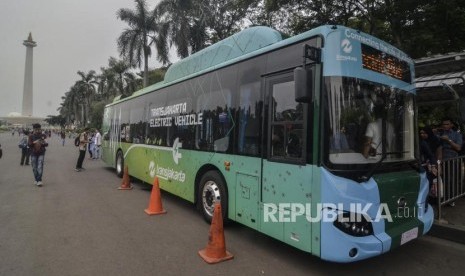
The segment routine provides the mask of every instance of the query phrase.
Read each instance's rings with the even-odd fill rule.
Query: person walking
[[[84,169],[82,166],[85,156],[87,149],[88,137],[88,133],[89,129],[87,126],[81,134],[80,132],[79,139],[79,155],[76,166],[75,171],[79,172]]]
[[[62,130],[60,134],[62,142],[62,146],[66,145],[65,144],[66,134],[64,130],[63,131]]]
[[[23,133],[23,135],[19,143],[19,147],[21,150],[21,155],[20,164],[21,166],[25,164],[25,165],[29,165],[30,157],[30,151],[31,151],[28,145],[29,143],[29,132],[28,130],[24,130]]]
[[[45,154],[46,148],[48,144],[45,139],[46,137],[42,132],[40,124],[36,123],[37,124],[33,124],[33,131],[28,140],[28,145],[31,149],[31,161],[35,182],[34,180],[34,184],[40,187],[43,185],[42,180],[44,161]]]
[[[94,141],[94,148],[93,159],[98,159],[100,158],[101,140],[101,135],[98,129],[95,130]]]

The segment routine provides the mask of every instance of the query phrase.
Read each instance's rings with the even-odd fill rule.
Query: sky
[[[120,8],[136,9],[134,0],[0,0],[0,117],[6,116],[12,112],[22,112],[22,105],[26,52],[26,48],[23,44],[31,31],[33,40],[38,44],[33,49],[33,116],[45,117],[49,115],[58,115],[57,109],[62,102],[61,98],[79,78],[77,71],[87,72],[93,70],[100,74],[100,67],[108,67],[108,60],[111,56],[119,58],[116,40],[128,25],[117,18],[116,13]],[[155,68],[160,66],[153,55],[149,60],[149,68]],[[151,9],[159,0],[147,0]]]

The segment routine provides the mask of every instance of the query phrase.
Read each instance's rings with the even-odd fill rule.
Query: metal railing
[[[454,205],[454,202],[459,198],[465,196],[465,156],[459,156],[459,157],[443,160],[440,165],[440,175],[432,185],[436,185],[437,193],[437,206],[438,210],[437,215],[437,219],[441,221],[442,215],[442,207],[446,205]]]

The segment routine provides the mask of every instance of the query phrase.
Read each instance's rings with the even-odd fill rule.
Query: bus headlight
[[[334,226],[345,233],[350,235],[359,237],[373,235],[373,228],[371,222],[367,221],[365,217],[359,214],[346,212],[344,212],[338,216],[337,220],[334,221]]]

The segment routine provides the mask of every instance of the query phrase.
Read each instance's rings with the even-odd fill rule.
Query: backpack
[[[75,138],[74,143],[74,144],[77,148],[80,144],[80,135],[79,135]]]
[[[23,137],[18,146],[19,146],[19,148],[23,149],[27,149],[28,145],[28,137],[24,136],[26,137]]]

